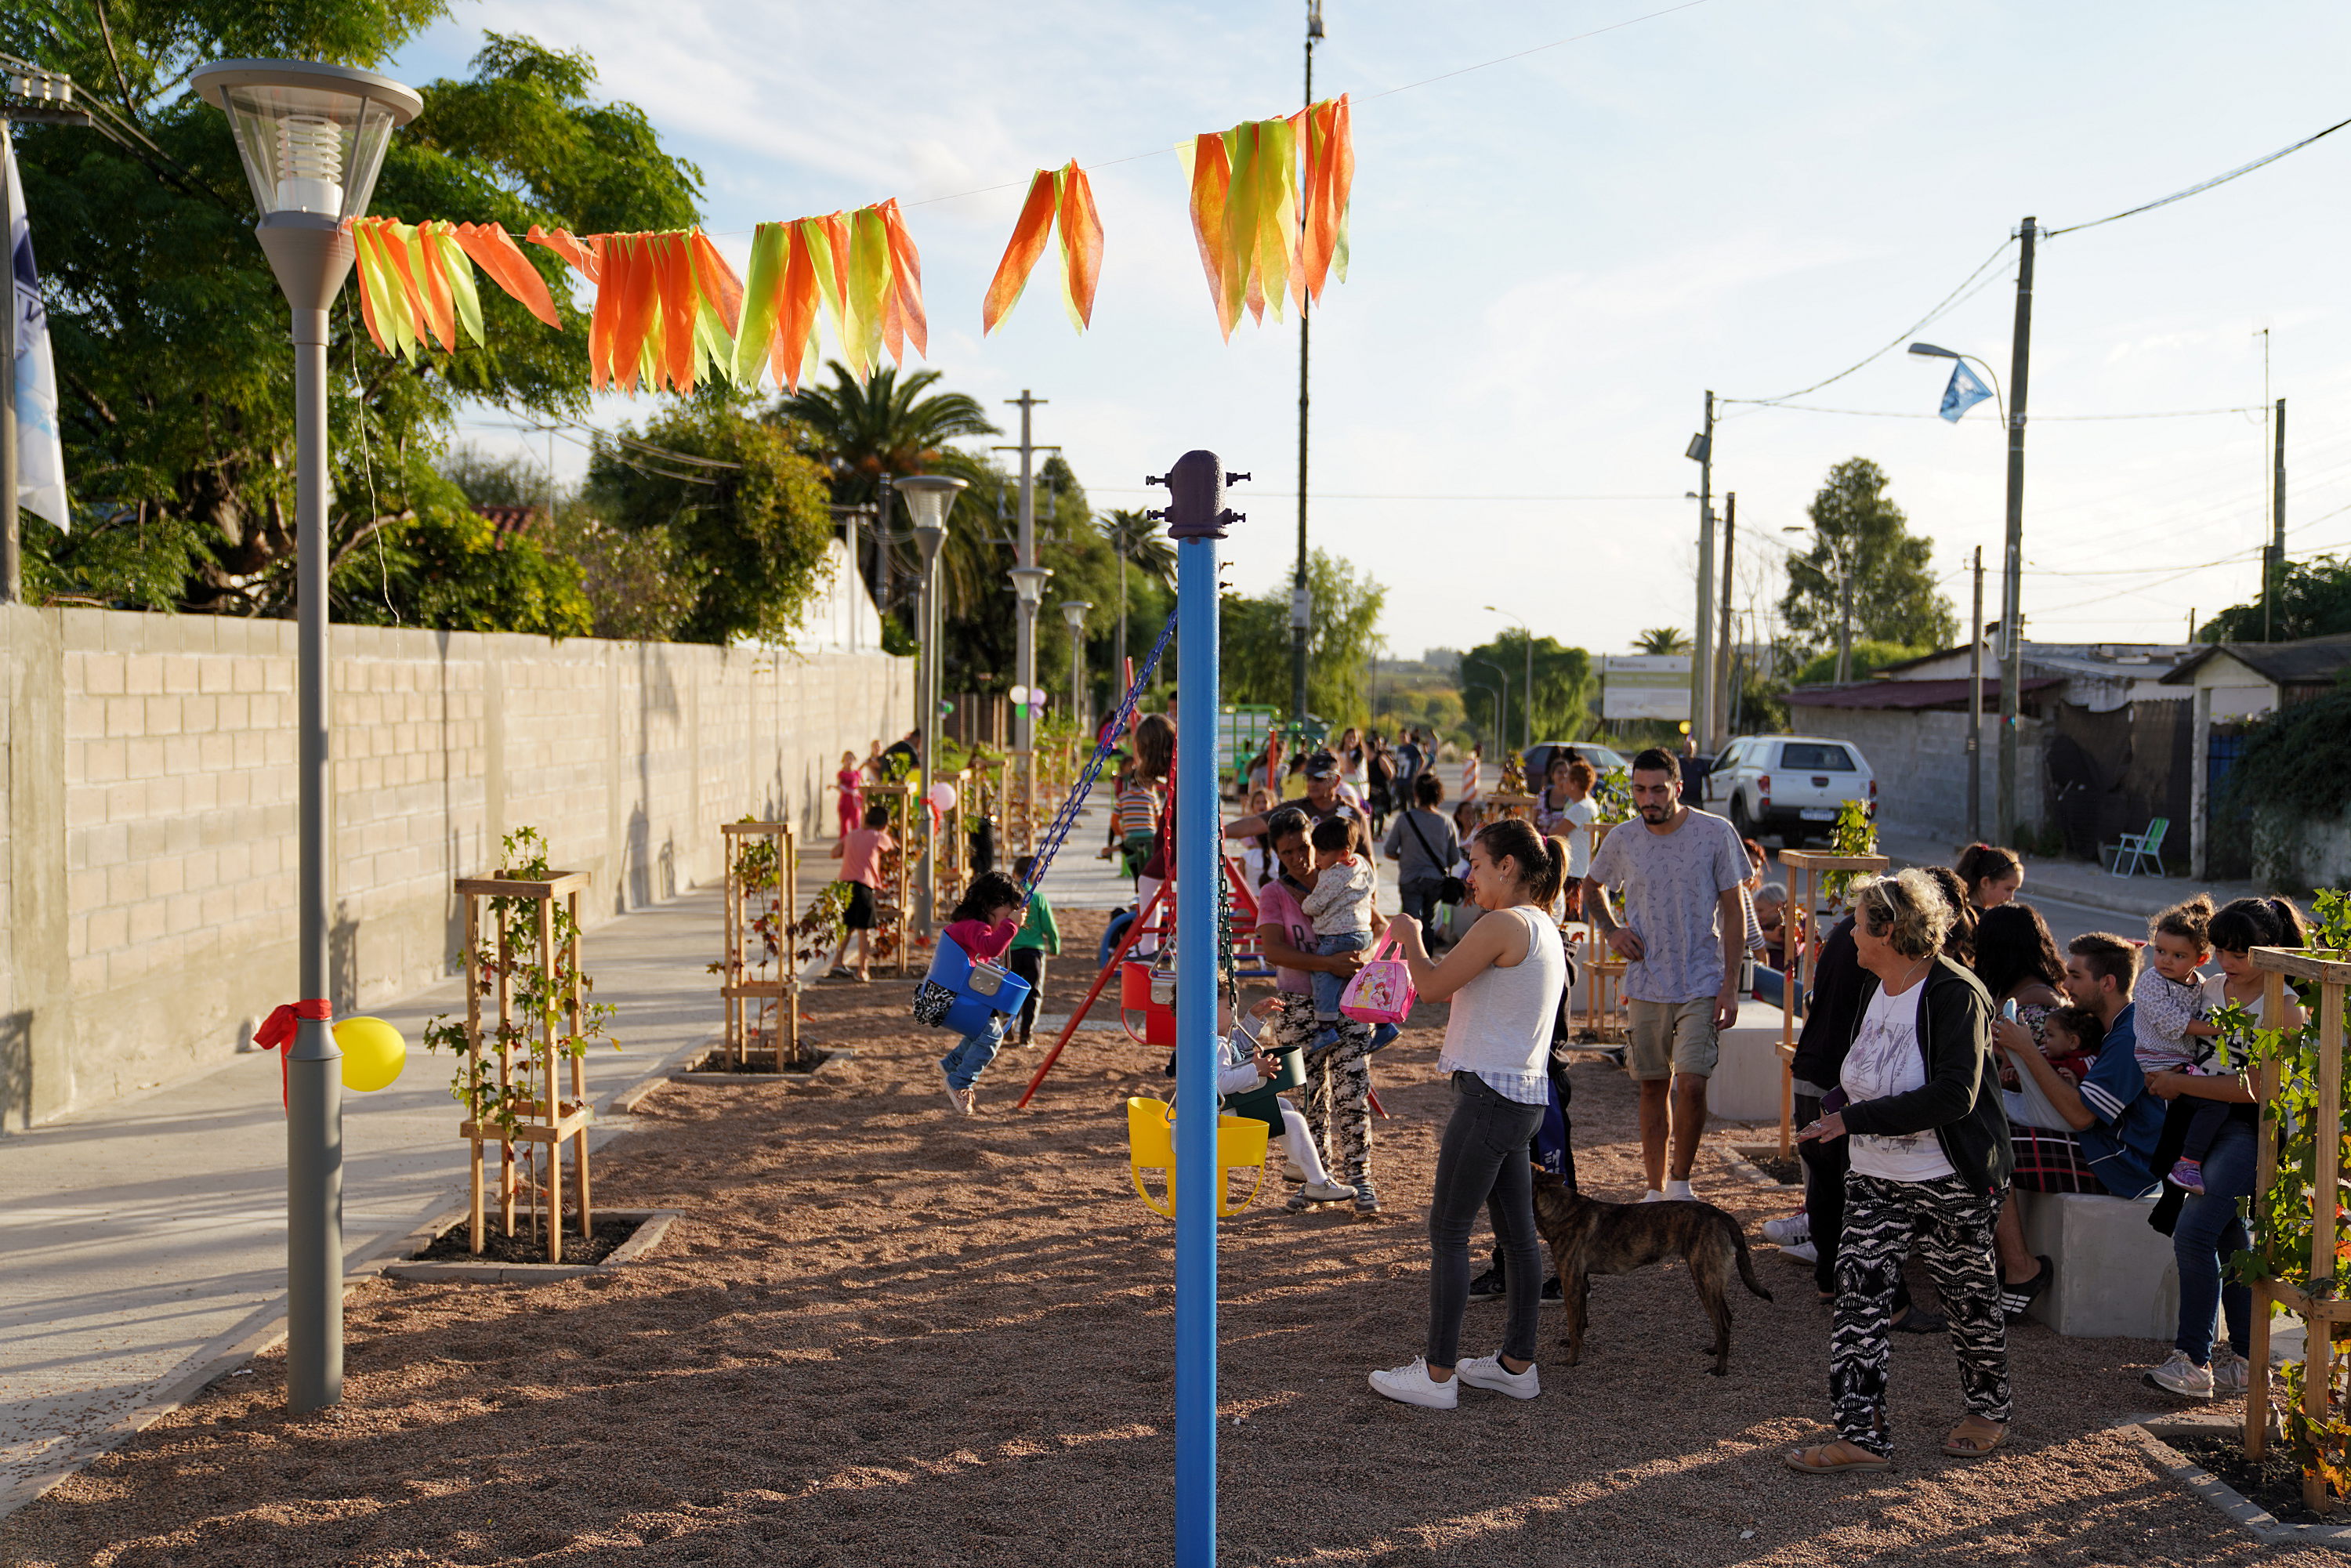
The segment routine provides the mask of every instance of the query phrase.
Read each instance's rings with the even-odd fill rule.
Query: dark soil
[[[549,1261],[544,1232],[535,1234],[517,1218],[517,1232],[511,1238],[506,1236],[494,1217],[486,1226],[482,1251],[477,1255],[469,1250],[469,1225],[464,1222],[441,1234],[432,1244],[413,1256],[418,1260],[476,1261],[500,1263],[546,1263]],[[591,1234],[583,1243],[572,1224],[567,1226],[561,1261],[564,1265],[600,1263],[634,1235],[644,1221],[635,1218],[607,1218],[598,1220]]]
[[[771,1048],[747,1050],[738,1063],[730,1063],[726,1049],[721,1045],[690,1063],[684,1071],[691,1072],[773,1073],[778,1071],[777,1052]],[[803,1060],[787,1064],[781,1071],[789,1074],[806,1074],[815,1071],[832,1056],[832,1051],[804,1046]]]
[[[1771,1155],[1750,1157],[1750,1162],[1778,1184],[1784,1186],[1801,1186],[1802,1179],[1802,1165],[1797,1157]]]
[[[2243,1497],[2285,1523],[2343,1523],[2346,1518],[2340,1509],[2323,1515],[2312,1512],[2303,1502],[2300,1470],[2286,1444],[2273,1444],[2257,1463],[2247,1457],[2241,1437],[2231,1434],[2208,1437],[2164,1437],[2161,1441],[2195,1461]]]

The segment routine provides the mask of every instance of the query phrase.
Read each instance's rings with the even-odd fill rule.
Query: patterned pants
[[[1889,1361],[1889,1330],[1895,1288],[1914,1239],[1942,1299],[1959,1365],[1963,1397],[1970,1413],[2003,1425],[2011,1417],[2007,1351],[1993,1230],[2004,1195],[1976,1193],[1957,1175],[1926,1182],[1896,1182],[1848,1171],[1831,1347],[1829,1385],[1834,1420],[1843,1439],[1883,1456],[1891,1443],[1881,1432]]]
[[[1370,1153],[1371,1135],[1369,1051],[1372,1030],[1368,1024],[1343,1017],[1337,1021],[1338,1040],[1326,1050],[1305,1056],[1306,1082],[1300,1094],[1301,1108],[1316,1145],[1322,1150],[1332,1178],[1371,1196]],[[1276,1050],[1307,1047],[1317,1031],[1314,998],[1309,994],[1283,992],[1280,994],[1264,1034]]]

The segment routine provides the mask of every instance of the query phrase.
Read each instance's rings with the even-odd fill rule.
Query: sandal
[[[2053,1260],[2045,1255],[2036,1258],[2039,1268],[2035,1275],[2028,1281],[2013,1284],[2002,1283],[2000,1301],[2003,1315],[2011,1322],[2022,1321],[2032,1302],[2046,1292],[2053,1278]]]
[[[1785,1462],[1791,1469],[1805,1474],[1823,1475],[1856,1471],[1883,1471],[1890,1469],[1890,1459],[1846,1440],[1839,1439],[1786,1452]]]
[[[1946,1455],[1965,1458],[1980,1458],[1989,1456],[2002,1443],[2008,1432],[2008,1427],[1971,1414],[1950,1432],[1941,1448]]]

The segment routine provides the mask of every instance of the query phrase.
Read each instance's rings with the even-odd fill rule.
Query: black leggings
[[[1015,947],[1008,952],[1008,967],[1012,973],[1029,981],[1030,988],[1018,1017],[1019,1036],[1025,1041],[1031,1034],[1039,1010],[1045,973],[1045,952],[1040,947]]]

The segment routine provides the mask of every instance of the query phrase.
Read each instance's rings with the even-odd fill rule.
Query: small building
[[[2039,837],[2054,828],[2071,854],[2091,860],[2121,832],[2140,831],[2153,816],[2188,817],[2191,785],[2187,728],[2189,706],[2163,679],[2198,651],[2192,644],[2064,644],[2030,643],[2023,644],[2018,707],[2019,837]],[[1962,843],[1970,835],[1970,648],[1960,645],[1880,669],[1868,681],[1795,689],[1787,696],[1796,729],[1851,740],[1865,754],[1879,781],[1880,817],[1890,825]],[[1984,835],[1996,832],[2001,673],[1987,649],[1983,667],[1980,816]]]
[[[2247,874],[2242,834],[2215,833],[2215,806],[2241,748],[2243,723],[2335,689],[2345,671],[2351,668],[2351,633],[2276,643],[2220,643],[2204,645],[2162,678],[2191,699],[2190,871],[2197,877]]]

